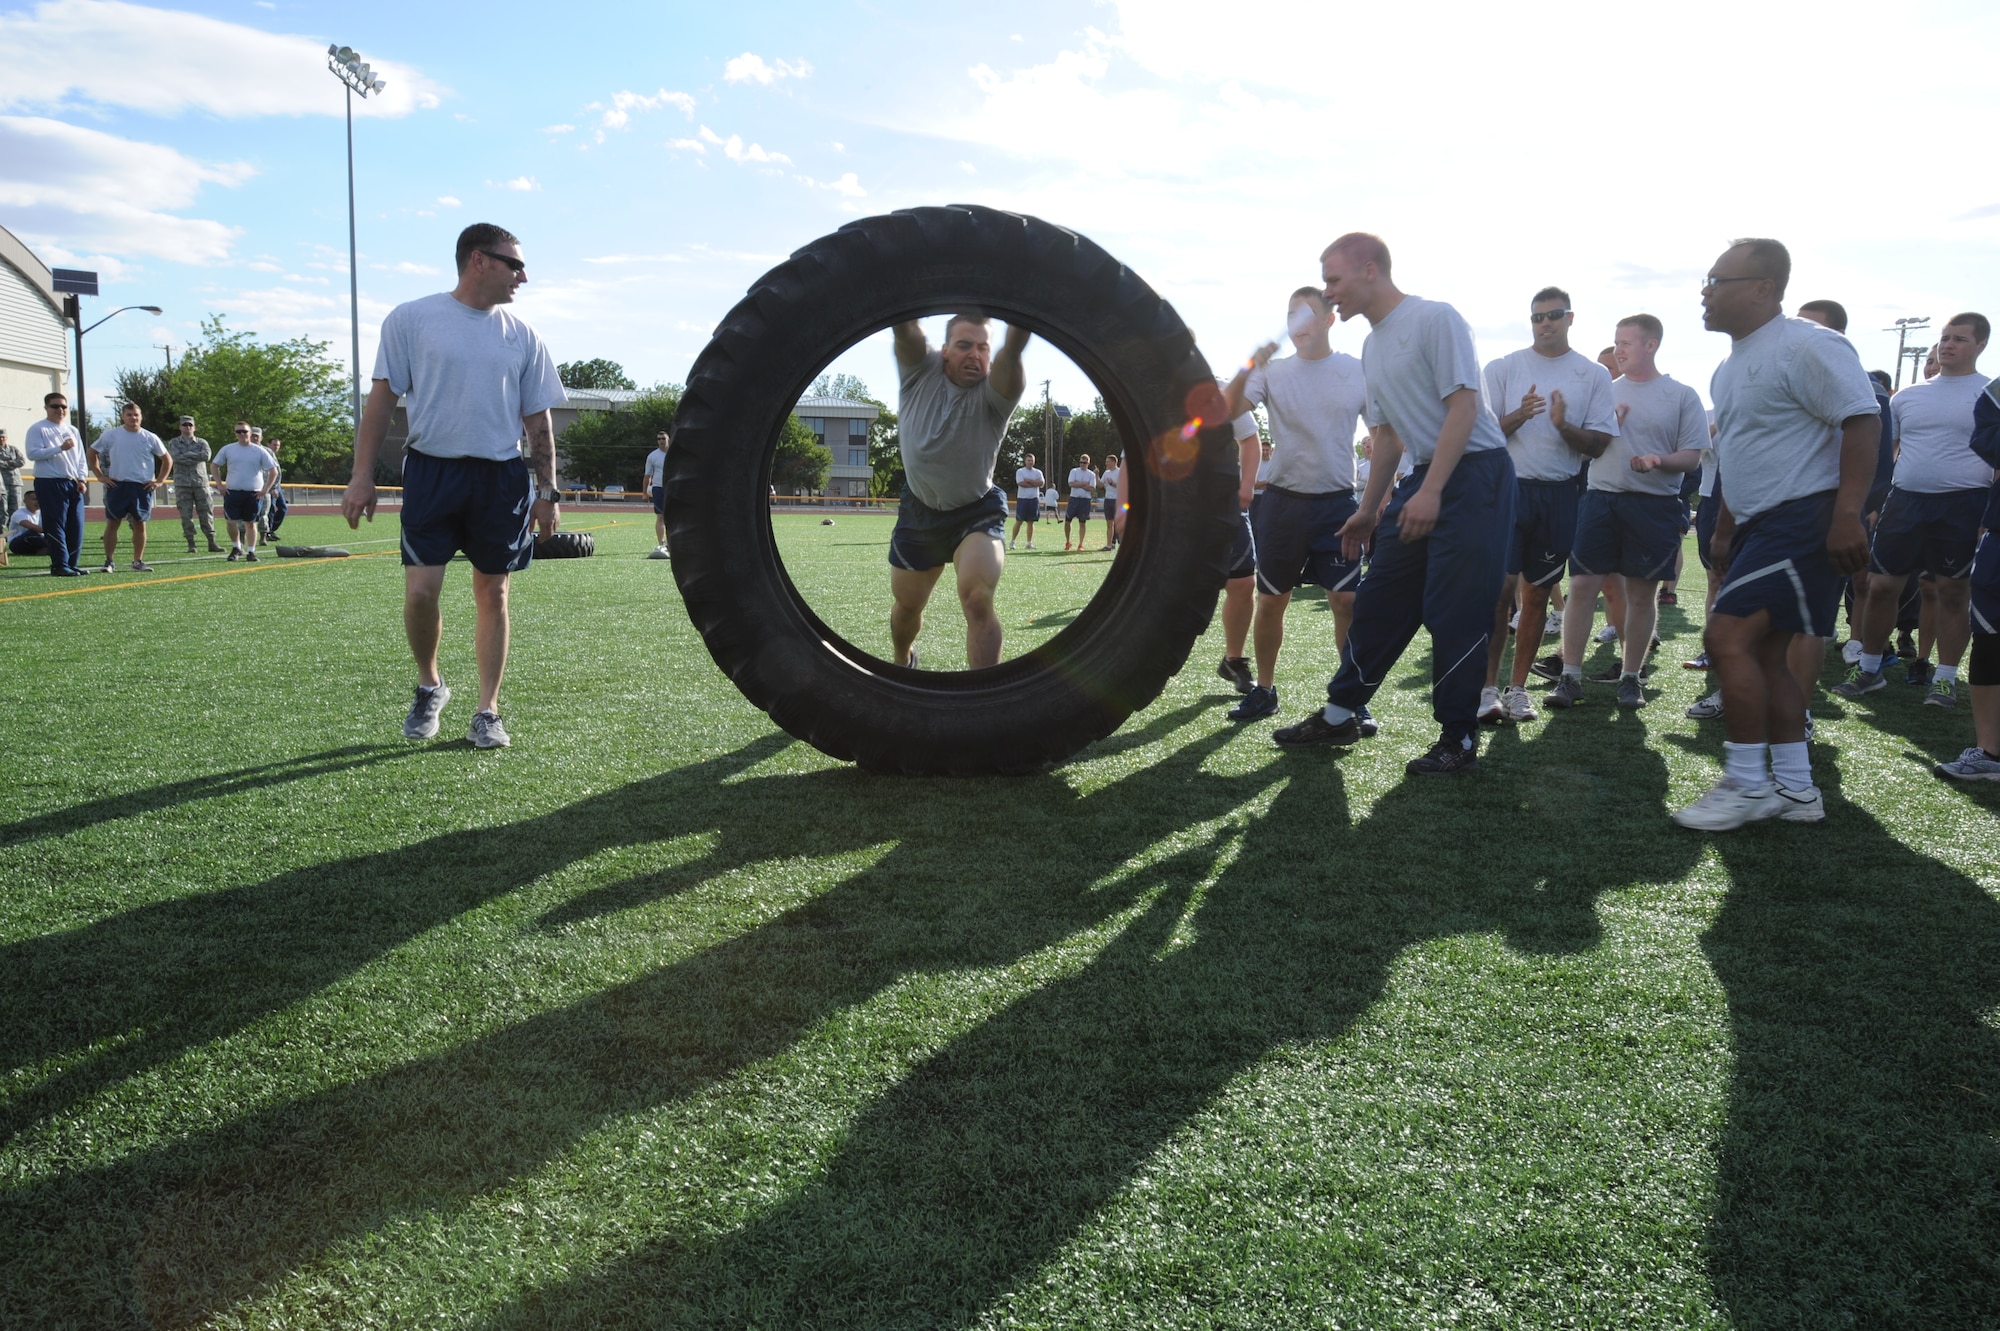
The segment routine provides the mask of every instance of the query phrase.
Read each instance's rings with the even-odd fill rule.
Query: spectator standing
[[[6,430],[0,427],[0,494],[4,495],[5,508],[11,513],[22,506],[20,472],[26,465],[27,457],[20,447],[11,443]]]
[[[160,437],[142,427],[142,412],[138,404],[127,402],[121,410],[121,425],[102,432],[91,448],[96,474],[105,486],[104,572],[114,572],[118,530],[123,521],[132,524],[133,571],[151,571],[143,557],[147,541],[147,527],[154,492],[169,479],[173,461]]]
[[[42,524],[51,563],[51,576],[84,576],[84,570],[77,566],[84,534],[84,503],[90,471],[81,437],[65,419],[69,410],[65,393],[51,392],[44,397],[46,419],[32,424],[25,433],[25,453],[36,469],[35,489],[43,515]]]
[[[670,443],[670,433],[662,429],[656,436],[656,447],[646,458],[644,466],[644,482],[656,516],[656,546],[649,558],[670,558],[664,512],[664,476]]]
[[[197,522],[211,553],[221,553],[221,547],[215,540],[212,500],[210,493],[209,465],[212,455],[209,443],[195,434],[196,419],[189,414],[180,417],[178,434],[167,442],[168,453],[173,463],[172,473],[176,503],[189,554],[198,552],[195,541]]]
[[[273,458],[273,476],[269,492],[259,506],[259,526],[261,537],[266,544],[273,541],[288,512],[288,504],[282,486],[282,462],[279,455],[283,442],[274,436],[265,441],[253,426],[253,441],[259,443]]]
[[[240,421],[235,428],[236,440],[215,454],[214,463],[224,482],[224,514],[232,540],[228,561],[258,562],[257,545],[261,501],[275,484],[277,463],[271,454],[261,446],[251,443],[251,427]]]

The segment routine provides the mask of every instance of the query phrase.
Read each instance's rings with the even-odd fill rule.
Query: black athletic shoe
[[[1365,738],[1372,738],[1379,732],[1379,724],[1372,716],[1365,705],[1356,709],[1355,720],[1361,736]]]
[[[1231,684],[1239,694],[1247,694],[1254,687],[1255,681],[1248,659],[1241,657],[1232,658],[1226,657],[1219,662],[1216,671],[1217,675]]]
[[[1255,720],[1275,714],[1278,708],[1278,697],[1274,688],[1253,685],[1240,702],[1230,709],[1227,714],[1229,720],[1241,722]]]
[[[1926,660],[1912,660],[1905,668],[1906,682],[1914,686],[1923,687],[1928,685],[1934,677],[1936,667]]]
[[[1911,634],[1907,631],[1903,631],[1899,636],[1895,646],[1896,654],[1907,659],[1915,659],[1918,655],[1917,646]]]
[[[1423,755],[1406,763],[1406,770],[1410,775],[1425,776],[1449,776],[1478,770],[1477,745],[1469,747],[1461,743],[1441,738]]]
[[[1322,745],[1344,746],[1353,744],[1363,737],[1358,716],[1352,716],[1338,725],[1327,722],[1322,711],[1316,709],[1295,724],[1275,730],[1272,737],[1281,747],[1300,748]]]
[[[1616,684],[1623,678],[1624,672],[1621,663],[1615,661],[1604,669],[1594,674],[1587,674],[1583,677],[1588,683]],[[1654,672],[1653,664],[1649,661],[1641,668],[1640,675],[1642,679],[1650,678]]]
[[[1561,677],[1563,662],[1560,653],[1553,653],[1536,660],[1530,665],[1530,672],[1540,678],[1551,681],[1557,680]]]

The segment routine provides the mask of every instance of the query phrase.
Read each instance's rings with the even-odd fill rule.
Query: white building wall
[[[0,260],[0,426],[6,429],[10,443],[21,446],[27,426],[45,415],[40,401],[47,392],[64,388],[67,368],[66,325],[37,289],[12,265]]]

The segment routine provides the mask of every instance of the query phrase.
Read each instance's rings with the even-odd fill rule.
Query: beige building
[[[20,448],[28,425],[45,417],[41,398],[50,391],[66,390],[68,323],[62,312],[62,299],[52,289],[50,270],[13,234],[0,226],[0,426],[6,429],[9,442]]]
[[[868,496],[872,468],[868,455],[868,429],[879,416],[879,409],[871,403],[845,398],[807,396],[800,399],[793,412],[832,454],[833,462],[824,494],[831,496],[862,498]]]

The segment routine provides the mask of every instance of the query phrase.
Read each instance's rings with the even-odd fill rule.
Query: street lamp
[[[347,156],[350,238],[351,368],[353,421],[358,435],[361,412],[358,323],[358,257],[356,239],[352,99],[357,92],[365,98],[372,92],[380,92],[386,85],[351,47],[328,45],[328,67],[346,88]]]
[[[76,386],[76,423],[80,437],[88,443],[87,413],[82,338],[88,333],[119,314],[136,309],[158,316],[163,313],[162,307],[147,305],[126,306],[112,311],[87,327],[82,326],[79,295],[73,294],[66,297],[65,311],[70,317],[75,330]]]
[[[1930,322],[1929,316],[1901,318],[1896,320],[1893,328],[1882,330],[1897,332],[1899,337],[1897,368],[1895,376],[1895,387],[1899,390],[1904,358],[1906,354],[1906,341],[1908,333],[1926,328]]]

